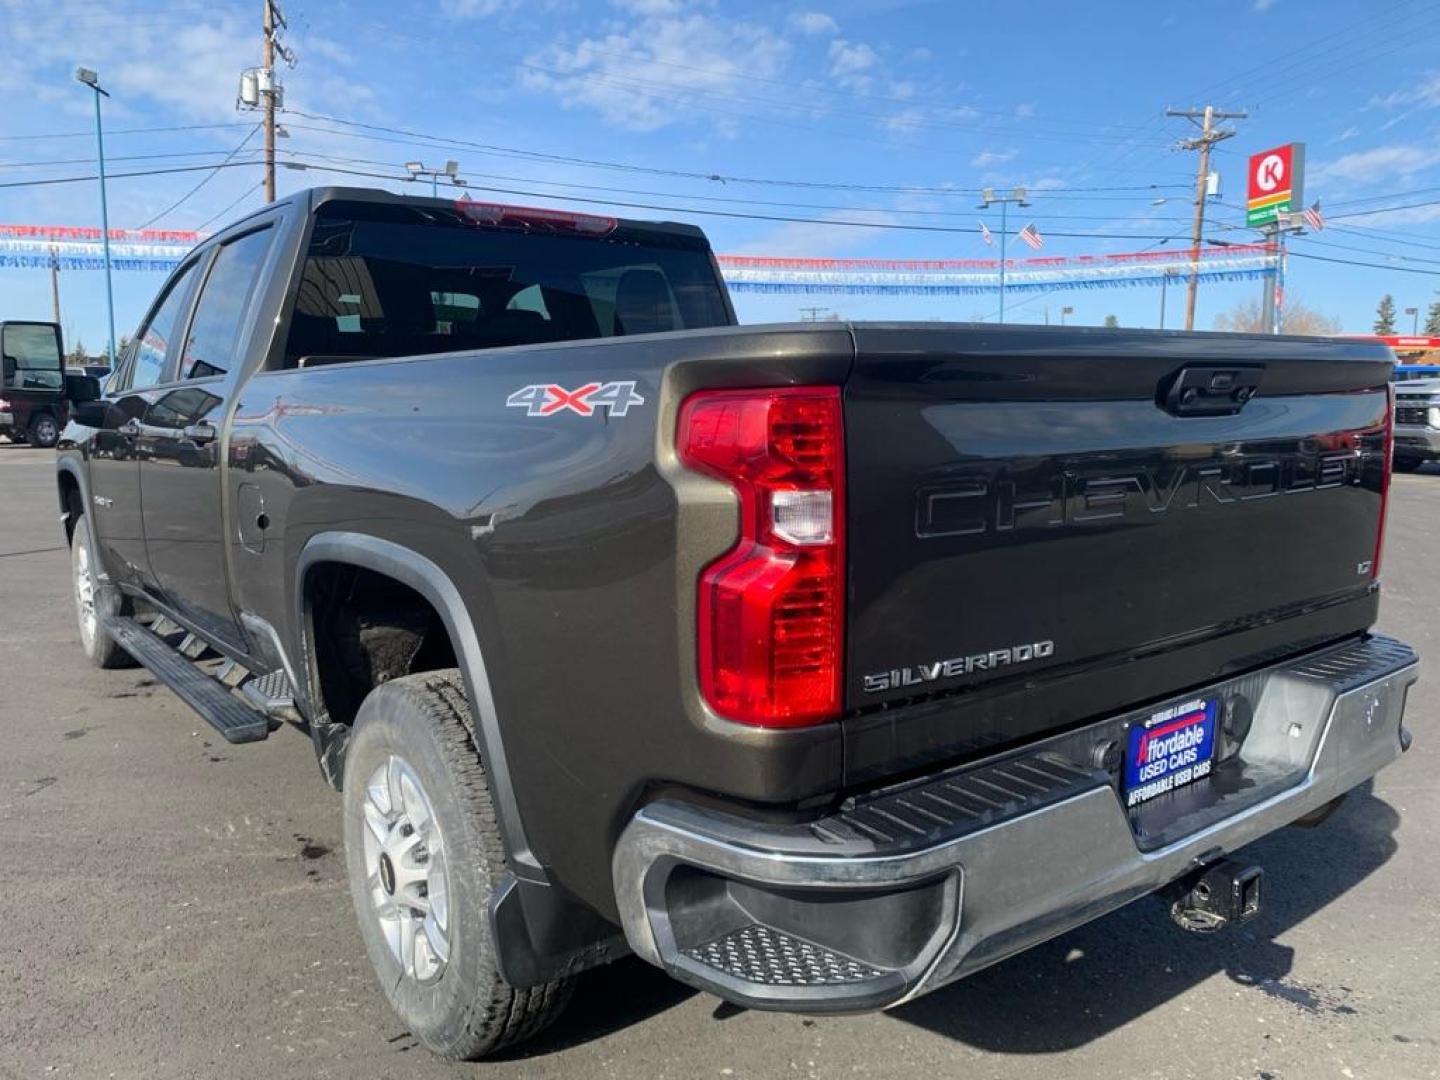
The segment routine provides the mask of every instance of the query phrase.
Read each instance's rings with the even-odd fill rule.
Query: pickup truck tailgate
[[[848,466],[849,615],[846,676],[848,709],[855,712],[1080,672],[1089,677],[1158,653],[1180,654],[1168,691],[1215,677],[1215,641],[1371,594],[1381,517],[1390,355],[1382,346],[1325,340],[1132,332],[871,324],[855,326],[856,364],[844,392]],[[967,732],[983,743],[1008,742],[1022,732],[992,718],[996,730]],[[1030,716],[1022,733],[1037,734],[1046,720]],[[1186,669],[1183,653],[1208,642]]]

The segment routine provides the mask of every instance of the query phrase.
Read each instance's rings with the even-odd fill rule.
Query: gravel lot
[[[343,879],[339,803],[320,778],[307,739],[289,730],[253,746],[230,747],[142,671],[99,672],[82,659],[68,595],[68,564],[54,499],[52,453],[0,443],[0,719],[0,1077],[704,1077],[1068,1077],[1415,1078],[1440,1076],[1440,808],[1436,681],[1422,681],[1409,701],[1416,748],[1317,830],[1283,830],[1248,851],[1267,868],[1268,908],[1247,930],[1199,940],[1172,928],[1158,903],[1145,901],[890,1014],[816,1019],[732,1010],[632,959],[586,976],[567,1017],[547,1035],[500,1061],[461,1067],[434,1059],[399,1028],[372,982]],[[1382,627],[1433,657],[1440,597],[1440,470],[1395,478]]]

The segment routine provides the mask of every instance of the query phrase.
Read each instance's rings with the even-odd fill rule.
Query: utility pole
[[[262,0],[264,8],[263,21],[262,69],[266,86],[262,89],[264,140],[264,177],[266,202],[273,202],[276,196],[275,177],[275,123],[274,60],[275,10],[272,0]]]
[[[262,66],[255,74],[255,85],[247,91],[242,80],[242,103],[254,107],[249,96],[257,90],[263,112],[265,189],[267,202],[273,202],[276,196],[275,175],[275,140],[277,133],[275,117],[276,110],[283,107],[283,88],[275,73],[275,61],[277,56],[293,69],[295,62],[295,54],[279,40],[281,32],[288,29],[288,24],[277,0],[263,0],[263,15]]]
[[[61,324],[60,302],[58,277],[59,267],[58,250],[53,244],[50,249],[50,266],[52,293],[52,319],[57,325]]]
[[[808,307],[802,307],[799,309],[805,317],[802,321],[813,322],[819,321],[819,315],[823,312],[827,312],[830,308],[822,306],[812,306]]]
[[[1207,182],[1210,171],[1210,152],[1216,143],[1232,137],[1237,133],[1232,129],[1216,129],[1215,121],[1230,119],[1246,119],[1249,113],[1220,111],[1208,104],[1203,110],[1166,110],[1166,116],[1187,118],[1200,126],[1201,134],[1181,142],[1180,148],[1199,151],[1199,161],[1196,184],[1195,207],[1189,280],[1187,293],[1185,330],[1193,330],[1199,278],[1199,257],[1202,243]]]

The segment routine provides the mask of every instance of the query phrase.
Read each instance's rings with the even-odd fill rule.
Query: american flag
[[[993,246],[993,237],[985,222],[979,222],[982,239],[987,246]]]
[[[1041,235],[1032,223],[1026,225],[1018,234],[1019,238],[1030,247],[1035,250],[1040,250],[1043,246],[1043,239]]]
[[[1306,225],[1316,232],[1323,231],[1325,224],[1318,199],[1312,205],[1304,210],[1302,215]]]

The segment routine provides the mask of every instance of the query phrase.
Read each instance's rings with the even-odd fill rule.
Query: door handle
[[[217,428],[212,424],[205,421],[184,427],[182,433],[187,440],[197,444],[204,444],[215,440],[218,435]]]

